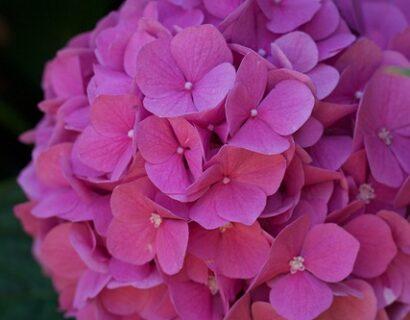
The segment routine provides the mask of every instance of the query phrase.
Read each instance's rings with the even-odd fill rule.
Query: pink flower
[[[357,130],[357,134],[362,135],[371,171],[374,178],[378,181],[392,187],[399,187],[410,172],[410,155],[408,146],[410,142],[410,110],[404,106],[409,99],[410,87],[410,79],[406,77],[391,74],[386,70],[381,70],[371,79],[366,88],[358,114]]]
[[[204,26],[187,28],[179,33],[172,39],[162,39],[151,42],[142,48],[137,61],[137,83],[145,96],[144,101],[144,107],[155,115],[163,117],[175,117],[208,110],[216,107],[221,103],[232,86],[235,76],[235,71],[232,65],[232,55],[222,35],[213,26],[205,25]]]
[[[245,57],[240,66],[234,88],[227,99],[226,109],[228,126],[232,137],[229,144],[256,152],[267,154],[275,154],[283,152],[291,146],[288,136],[297,131],[309,117],[314,105],[314,97],[308,87],[298,80],[285,80],[280,82],[263,98],[266,89],[268,77],[268,71],[264,63],[254,54],[250,54]]]
[[[188,241],[188,227],[185,221],[154,201],[155,190],[147,179],[143,178],[134,182],[122,185],[116,188],[112,197],[111,204],[114,218],[108,230],[107,239],[107,247],[113,256],[122,261],[138,265],[142,265],[150,261],[156,256],[164,272],[168,274],[173,274],[178,272],[182,268]]]
[[[139,105],[138,99],[134,96],[101,96],[93,103],[91,111],[91,125],[86,128],[80,137],[77,142],[77,150],[79,159],[86,165],[93,169],[101,172],[110,174],[113,180],[118,179],[124,171],[133,157],[135,136],[134,129],[137,113],[136,109]]]
[[[208,164],[208,168],[187,191],[190,195],[202,195],[192,206],[189,214],[191,218],[207,229],[213,229],[224,225],[229,222],[237,222],[249,225],[254,223],[264,208],[267,196],[276,193],[282,180],[286,167],[286,161],[282,155],[275,155],[271,156],[258,154],[242,149],[224,146],[219,152]]]
[[[340,227],[334,224],[319,224],[310,228],[307,219],[300,218],[283,230],[274,241],[269,259],[256,280],[256,284],[270,279],[270,303],[278,314],[290,320],[297,319],[312,319],[330,307],[333,299],[333,292],[327,283],[334,283],[342,281],[352,272],[354,263],[359,250],[359,242]]]
[[[185,192],[186,188],[194,182],[202,174],[202,164],[204,156],[204,152],[199,134],[196,128],[183,118],[169,119],[163,119],[152,116],[145,119],[138,124],[137,142],[140,153],[146,162],[145,167],[148,175],[150,179],[162,192],[167,194],[171,197],[178,198]],[[152,141],[156,141],[156,145],[152,145]]]

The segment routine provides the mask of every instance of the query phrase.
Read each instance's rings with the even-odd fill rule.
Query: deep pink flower
[[[150,180],[164,193],[176,198],[182,197],[187,187],[193,183],[202,173],[202,164],[204,156],[204,152],[199,134],[196,128],[183,118],[168,119],[163,119],[153,116],[144,119],[139,125],[138,123],[137,140],[138,149],[146,162],[145,167]],[[151,143],[155,141],[154,145]]]
[[[124,171],[133,157],[135,135],[134,130],[135,122],[137,118],[137,108],[140,104],[138,99],[134,96],[101,96],[93,103],[91,111],[91,125],[86,128],[80,137],[77,142],[77,150],[79,159],[86,165],[93,169],[101,172],[110,174],[113,180],[117,179]]]
[[[144,101],[145,108],[158,116],[175,117],[207,110],[214,108],[221,103],[232,86],[235,76],[235,71],[232,65],[232,55],[222,35],[213,26],[205,25],[204,26],[187,28],[179,33],[172,39],[162,39],[151,42],[142,48],[137,61],[137,83],[145,96]]]
[[[155,190],[147,179],[143,178],[134,182],[122,185],[116,188],[112,196],[111,203],[114,218],[108,230],[107,239],[107,247],[113,256],[122,261],[138,265],[142,265],[150,261],[156,256],[163,270],[168,274],[173,274],[179,271],[182,267],[187,246],[188,238],[188,225],[184,220],[162,206],[154,202]]]
[[[253,153],[247,150],[224,146],[219,152],[208,164],[208,168],[188,190],[191,195],[203,194],[192,206],[190,212],[190,217],[204,227],[210,229],[220,227],[229,222],[237,222],[249,225],[254,223],[266,204],[266,197],[276,192],[283,178],[286,166],[285,158],[281,155],[275,155],[271,156]]]
[[[266,88],[268,77],[268,71],[264,63],[254,54],[250,54],[245,57],[240,66],[234,88],[229,95],[226,106],[227,120],[232,138],[228,143],[231,145],[266,154],[275,154],[283,152],[290,147],[289,136],[302,126],[310,115],[314,104],[314,98],[309,88],[301,82],[296,80],[286,80],[279,82],[263,99]]]
[[[330,307],[333,299],[332,291],[328,284],[342,281],[352,272],[354,263],[359,249],[359,242],[340,227],[334,224],[321,224],[313,226],[309,231],[309,223],[307,219],[301,218],[283,230],[274,241],[269,260],[262,270],[260,275],[256,278],[256,284],[270,279],[270,302],[278,314],[290,320],[295,319],[312,319]]]

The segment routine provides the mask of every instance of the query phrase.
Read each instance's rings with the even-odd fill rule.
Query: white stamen
[[[393,138],[393,136],[391,132],[387,129],[386,128],[382,128],[378,133],[378,137],[388,146],[390,146],[392,142]]]
[[[216,280],[215,276],[211,275],[209,275],[208,278],[208,287],[212,295],[213,295],[217,294],[219,290]]]
[[[257,109],[251,109],[250,111],[250,115],[251,117],[255,117],[259,114],[258,113]]]
[[[223,185],[224,183],[225,185],[230,183],[231,181],[231,179],[229,177],[225,176],[222,181]]]
[[[132,129],[128,131],[127,135],[131,140],[134,136],[134,130]]]
[[[374,188],[369,184],[364,183],[359,186],[359,192],[356,199],[364,201],[367,205],[368,204],[371,202],[369,201],[373,199],[376,197]]]
[[[186,83],[185,81],[184,88],[189,91],[192,90],[193,86],[193,83],[188,81]]]
[[[363,91],[359,90],[357,91],[356,91],[354,95],[357,100],[361,100],[363,96],[364,92],[363,94]]]
[[[296,256],[298,257],[294,257],[289,263],[290,269],[290,273],[293,274],[294,274],[299,271],[304,271],[305,269],[304,262],[304,258],[300,256]]]
[[[220,232],[223,233],[227,231],[225,230],[232,228],[233,226],[233,224],[229,222],[219,228]]]
[[[262,49],[264,48],[259,48],[258,51],[257,51],[260,56],[265,57],[267,53],[266,50]]]
[[[178,155],[179,153],[181,156],[184,152],[185,151],[183,147],[178,147],[176,151]]]
[[[161,216],[155,213],[152,213],[149,219],[150,221],[154,226],[154,228],[159,228],[162,223],[162,219]]]
[[[214,131],[215,127],[213,124],[209,124],[207,128],[209,131]]]

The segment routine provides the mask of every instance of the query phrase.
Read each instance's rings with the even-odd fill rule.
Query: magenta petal
[[[369,164],[373,177],[379,182],[387,185],[391,187],[399,187],[402,182],[404,178],[402,170],[399,164],[397,159],[392,152],[392,150],[385,145],[382,140],[376,136],[365,136],[365,140],[364,140],[368,158]]]
[[[289,320],[312,320],[325,310],[329,308],[333,299],[333,295],[331,289],[324,283],[313,276],[308,272],[298,272],[293,275],[289,274],[278,278],[273,281],[272,280],[269,298],[271,304],[278,314]]]
[[[348,276],[352,271],[359,249],[360,244],[354,237],[335,224],[321,224],[313,227],[306,236],[305,242],[301,254],[305,260],[305,265],[307,269],[320,279],[327,282],[339,282]]]
[[[177,34],[171,41],[171,49],[172,55],[176,62],[188,81],[195,83],[205,76],[205,74],[215,67],[225,62],[232,62],[232,55],[221,33],[212,25],[204,25],[200,26],[187,28]]]
[[[316,95],[318,99],[323,99],[329,95],[336,87],[338,83],[339,79],[339,75],[338,71],[334,68],[328,65],[324,64],[319,64],[312,70],[308,74],[312,80],[316,88]]]
[[[266,203],[266,194],[258,187],[234,181],[225,185],[221,183],[215,185],[191,207],[190,217],[206,228],[213,228],[223,226],[227,221],[238,222],[249,225],[254,223],[262,211]],[[214,221],[211,220],[211,217],[215,217]]]
[[[294,70],[301,72],[306,72],[310,70],[318,64],[319,53],[316,45],[312,38],[308,34],[299,31],[295,31],[287,34],[275,40],[275,44],[279,47],[291,64]]]
[[[259,114],[258,116],[271,126],[278,134],[287,135],[294,133],[298,129],[306,122],[312,112],[315,100],[309,88],[301,82],[294,80],[286,80],[279,83],[268,95],[261,103],[258,109]]]
[[[309,153],[313,159],[313,164],[324,169],[337,170],[344,164],[350,155],[352,150],[352,139],[348,136],[341,135],[339,136],[323,136],[314,146],[309,149]]]
[[[393,239],[391,231],[387,223],[377,216],[367,214],[358,217],[348,223],[344,228],[355,237],[360,243],[360,249],[354,268],[353,273],[358,276],[366,278],[372,278],[380,275],[385,272],[389,264],[390,264],[397,252],[397,249]]]
[[[235,68],[229,63],[222,63],[212,69],[202,77],[199,81],[195,83],[192,92],[193,101],[198,111],[202,111],[213,108],[220,104],[226,96],[228,92],[233,86],[235,78]]]
[[[227,227],[227,229],[221,233],[221,239],[217,248],[216,264],[219,271],[225,276],[231,278],[235,278],[248,279],[254,277],[258,272],[267,259],[269,252],[269,245],[259,225],[255,224],[251,226],[246,226],[239,224],[234,224],[233,227]]]
[[[158,230],[156,241],[156,253],[160,264],[165,273],[172,274],[179,272],[183,265],[188,242],[188,226],[185,221],[181,221],[169,219],[164,219]]]
[[[150,163],[157,164],[165,162],[175,154],[179,145],[176,140],[171,126],[168,121],[168,120],[152,116],[145,119],[138,124],[137,141],[138,148],[143,158]]]
[[[283,137],[275,132],[271,127],[262,120],[256,118],[254,119],[249,119],[235,134],[229,141],[229,145],[268,155],[277,154],[284,152],[290,148],[290,143],[289,138]]]
[[[153,259],[155,255],[155,239],[156,233],[147,216],[146,222],[138,224],[136,223],[126,223],[114,219],[109,227],[107,235],[107,247],[110,253],[119,260],[133,264],[142,265]]]

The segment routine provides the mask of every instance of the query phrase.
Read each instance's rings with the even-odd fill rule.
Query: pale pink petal
[[[301,254],[305,260],[305,265],[307,269],[320,279],[327,282],[337,282],[341,281],[351,273],[358,253],[360,244],[354,237],[335,224],[320,224],[313,227],[309,232],[306,237]]]
[[[308,272],[301,271],[294,274],[290,274],[277,278],[270,284],[271,288],[270,293],[270,303],[278,314],[289,320],[311,320],[330,307],[333,299],[333,295],[331,289],[324,283],[313,276]]]
[[[334,68],[328,65],[324,64],[319,64],[312,70],[308,74],[312,80],[316,88],[316,95],[318,99],[323,99],[327,97],[336,87],[338,83],[339,79],[339,72]]]
[[[373,215],[367,214],[358,217],[346,224],[345,229],[355,237],[360,243],[360,249],[354,268],[353,273],[358,276],[366,278],[372,278],[380,275],[385,272],[388,266],[393,259],[397,252],[397,249],[393,239],[391,231],[387,223],[382,219]]]

